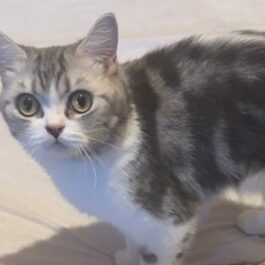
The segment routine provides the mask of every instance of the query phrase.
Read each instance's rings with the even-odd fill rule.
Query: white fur
[[[227,190],[221,195],[225,200],[240,204],[246,208],[238,217],[238,225],[240,229],[249,235],[265,235],[265,212],[264,208],[265,202],[265,170],[263,169],[257,173],[249,176],[240,186],[237,190],[231,188]]]
[[[123,145],[122,152],[115,152],[100,158],[100,161],[91,160],[83,161],[78,161],[70,158],[63,159],[51,154],[50,152],[42,154],[40,160],[46,170],[52,177],[57,187],[61,192],[63,196],[83,212],[94,215],[103,220],[111,223],[123,232],[127,238],[127,242],[135,242],[131,246],[135,244],[139,247],[144,247],[149,251],[158,255],[159,261],[157,264],[165,265],[170,264],[177,251],[178,244],[180,243],[190,227],[190,223],[179,226],[172,225],[169,221],[162,221],[152,216],[135,203],[129,194],[132,188],[128,182],[126,164],[138,154],[137,150],[139,135],[136,117],[128,128],[129,135]],[[132,248],[134,256],[136,247]]]
[[[238,225],[246,234],[251,235],[258,235],[260,236],[265,235],[265,211],[264,207],[265,203],[264,197],[265,199],[265,170],[261,170],[260,172],[249,177],[241,186],[239,190],[240,198],[242,203],[248,206],[252,206],[251,208],[246,210],[238,216]]]
[[[254,209],[250,209],[245,211],[238,217],[238,224],[239,226],[246,234],[251,235],[265,235],[265,210]]]

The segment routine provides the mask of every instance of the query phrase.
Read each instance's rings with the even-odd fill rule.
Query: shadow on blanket
[[[38,242],[18,252],[18,253],[6,256],[0,259],[0,264],[11,265],[74,265],[86,265],[90,264],[97,265],[114,265],[113,256],[117,249],[123,249],[124,243],[121,236],[109,225],[101,223],[97,223],[87,226],[60,230],[56,235],[47,240]]]
[[[247,236],[239,230],[236,224],[238,215],[250,207],[234,201],[223,200],[219,200],[210,206],[210,214],[203,216],[199,222],[199,229],[185,262],[186,265],[229,265],[233,264],[248,265],[261,264],[265,259],[265,238],[253,236]],[[113,228],[109,225],[102,223],[97,223],[92,225],[74,228],[64,229],[60,230],[56,235],[47,240],[38,242],[14,254],[6,256],[0,259],[0,264],[9,265],[84,265],[90,264],[97,265],[114,265],[114,254],[116,250],[124,248],[124,242],[120,234]]]

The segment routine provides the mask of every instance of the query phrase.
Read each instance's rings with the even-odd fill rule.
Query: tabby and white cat
[[[262,36],[252,38],[243,33],[228,39],[219,38],[205,41],[199,37],[185,39],[171,46],[150,53],[139,59],[120,65],[116,59],[118,32],[115,17],[109,13],[97,21],[85,39],[72,45],[39,49],[16,44],[2,33],[0,37],[0,70],[3,86],[1,109],[12,133],[30,153],[38,154],[38,159],[45,167],[63,194],[79,208],[114,224],[125,233],[133,244],[134,251],[142,252],[142,264],[149,263],[165,265],[171,264],[177,254],[182,241],[190,231],[199,207],[223,187],[238,183],[250,172],[259,170],[265,163],[265,42]],[[97,182],[91,190],[87,189],[87,180],[97,174]],[[85,204],[77,196],[92,193]],[[65,177],[58,176],[59,169],[63,164]],[[87,168],[83,170],[83,160],[87,161]]]

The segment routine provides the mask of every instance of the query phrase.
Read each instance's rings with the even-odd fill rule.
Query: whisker
[[[84,160],[84,155],[82,151],[81,147],[77,146],[77,152],[79,161],[83,164],[84,164],[85,172],[85,174],[88,170],[87,163],[85,159]]]
[[[110,130],[108,128],[100,127],[99,128],[95,128],[87,131],[87,133],[89,133],[97,131],[108,130],[106,131]]]
[[[103,144],[107,145],[116,149],[118,150],[121,148],[119,146],[112,144],[111,144],[107,142],[96,139],[89,136],[89,140]]]
[[[98,128],[94,128],[87,131],[87,133],[90,133],[100,131],[106,131],[111,135],[115,137],[120,137],[118,135],[112,132],[109,128],[104,127],[100,127]]]
[[[96,160],[103,170],[105,171],[105,167],[101,160],[95,151],[96,150],[92,150],[94,149],[88,145],[85,147],[89,149],[88,150],[91,154]]]
[[[88,159],[89,160],[92,167],[92,169],[94,173],[94,190],[96,190],[97,184],[97,174],[96,169],[94,165],[93,161],[87,152],[87,150],[85,148],[81,147],[81,149],[83,153]]]

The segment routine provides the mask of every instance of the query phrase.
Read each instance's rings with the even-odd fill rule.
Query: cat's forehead
[[[69,69],[66,53],[64,48],[50,47],[52,48],[39,49],[35,49],[27,51],[28,57],[28,61],[24,73],[20,77],[19,81],[21,86],[25,88],[31,89],[33,93],[40,94],[46,94],[50,92],[55,89],[60,93],[65,93],[70,90]]]
[[[6,93],[14,97],[21,93],[31,93],[49,101],[50,97],[55,95],[60,100],[65,100],[70,94],[76,90],[87,90],[95,96],[103,96],[101,95],[112,97],[112,95],[116,93],[120,86],[118,75],[108,75],[105,70],[104,65],[96,62],[88,56],[86,57],[77,56],[75,52],[75,47],[71,44],[70,46],[54,47],[39,49],[27,47],[23,47],[27,55],[26,63],[22,70],[17,73],[17,75],[12,78],[12,89],[6,89],[11,93]]]
[[[57,93],[59,97],[70,92],[79,86],[89,82],[88,81],[89,73],[77,65],[68,49],[63,47],[50,47],[52,48],[38,49],[30,49],[26,50],[28,57],[26,65],[24,69],[17,77],[18,90],[22,90],[43,96],[47,96],[52,93]]]

